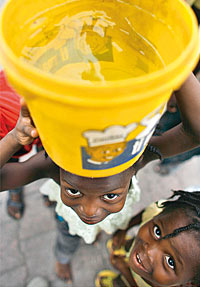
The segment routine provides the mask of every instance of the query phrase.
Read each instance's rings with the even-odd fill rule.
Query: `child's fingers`
[[[34,128],[33,130],[32,128],[31,135],[33,138],[37,138],[39,135],[37,129]]]
[[[26,103],[24,98],[22,97],[20,97],[20,105],[24,105]]]
[[[34,128],[30,126],[25,126],[23,130],[23,131],[26,135],[34,138],[38,137],[38,133],[36,129],[37,128]]]
[[[31,116],[27,105],[24,98],[22,98],[20,99],[21,109],[21,117],[24,118],[30,118],[32,126],[36,127],[35,126]],[[38,135],[37,133],[36,138]]]
[[[21,109],[21,115],[24,117],[30,117],[30,113],[24,98],[22,98],[20,99]]]

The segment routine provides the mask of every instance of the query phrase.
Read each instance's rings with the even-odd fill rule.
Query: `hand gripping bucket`
[[[187,4],[179,0],[81,0],[11,0],[5,5],[1,16],[0,39],[0,58],[9,80],[18,93],[25,98],[45,149],[56,164],[68,171],[75,174],[88,177],[103,177],[119,173],[134,164],[142,153],[150,137],[168,99],[172,91],[180,86],[195,66],[199,55],[199,47],[198,28],[194,14]]]

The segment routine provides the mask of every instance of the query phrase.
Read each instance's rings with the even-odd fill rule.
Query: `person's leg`
[[[23,187],[21,187],[7,191],[9,192],[8,196],[7,205],[7,209],[8,215],[15,219],[19,220],[23,216],[24,208],[23,191]],[[19,160],[16,158],[12,158],[8,161],[11,162],[16,162]]]
[[[56,215],[56,220],[57,234],[55,247],[56,267],[56,273],[59,278],[63,280],[72,281],[72,277],[70,265],[70,262],[76,250],[79,245],[80,237],[69,234],[69,230],[67,222],[63,220],[63,218]]]
[[[46,207],[55,207],[56,203],[57,202],[49,200],[49,197],[48,196],[43,194],[42,196],[44,204]]]
[[[17,188],[12,190],[9,190],[9,193],[7,203],[7,209],[8,215],[17,220],[21,219],[22,215],[23,217],[24,207],[23,195],[23,191],[22,187]]]

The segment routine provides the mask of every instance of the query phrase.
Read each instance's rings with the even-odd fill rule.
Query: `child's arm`
[[[181,87],[175,94],[177,102],[181,115],[182,123],[166,132],[161,136],[157,137],[153,137],[150,142],[154,146],[158,147],[163,157],[164,158],[178,154],[194,148],[200,145],[200,84],[196,78],[192,73]]]
[[[111,256],[110,260],[114,268],[115,267],[121,274],[119,275],[122,275],[121,278],[124,284],[123,286],[127,286],[136,287],[138,286],[134,279],[132,274],[130,270],[128,262],[126,262],[124,257],[123,256],[119,256],[111,255]],[[128,285],[127,284],[128,282]]]
[[[25,103],[24,99],[21,99],[21,109],[19,118],[15,128],[7,134],[4,138],[0,140],[0,148],[1,152],[0,163],[0,169],[23,145],[27,145],[33,142],[33,141],[37,136],[38,138],[38,133],[32,122],[29,111]]]
[[[178,91],[175,92],[176,99],[181,115],[182,123],[167,131],[160,136],[154,136],[151,138],[149,143],[155,147],[158,148],[163,158],[167,158],[184,152],[192,149],[200,145],[200,84],[194,75],[191,72],[191,74]],[[151,161],[159,158],[157,155],[147,150],[146,150],[139,160],[135,165],[135,168],[138,170],[144,166]]]
[[[15,188],[32,182],[38,179],[43,178],[49,178],[49,177],[53,179],[58,183],[59,183],[59,169],[52,161],[49,157],[45,159],[45,152],[41,151],[27,160],[23,162],[9,163],[5,164],[2,169],[1,167],[0,174],[1,182],[0,189],[1,191]]]
[[[38,135],[36,130],[32,123],[29,112],[26,105],[24,101],[22,101],[22,106],[20,116],[15,128],[7,135],[0,141],[1,157],[1,165],[0,176],[1,180],[0,191],[4,190],[11,189],[27,184],[41,178],[47,177],[51,177],[59,183],[59,168],[53,163],[49,157],[45,159],[45,153],[46,152],[42,151],[24,162],[10,163],[5,164],[16,151],[21,148],[22,145],[30,144]]]
[[[130,221],[127,228],[124,230],[118,230],[114,233],[112,237],[113,243],[112,248],[114,249],[112,250],[119,249],[120,249],[122,245],[125,245],[125,238],[126,234],[130,228],[134,227],[135,226],[140,224],[142,219],[142,215],[144,211],[143,209],[142,211],[133,217]]]

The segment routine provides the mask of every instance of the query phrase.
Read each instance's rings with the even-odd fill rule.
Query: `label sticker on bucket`
[[[82,163],[83,169],[94,170],[101,170],[115,167],[124,163],[132,159],[138,155],[146,146],[149,140],[152,135],[157,124],[161,116],[164,106],[162,105],[144,118],[139,123],[135,122],[130,124],[126,126],[118,125],[114,125],[107,128],[102,131],[100,130],[88,130],[83,133],[83,137],[87,140],[88,145],[84,147],[81,147]],[[140,131],[135,138],[128,140],[127,139],[131,132],[136,131],[138,128]]]

